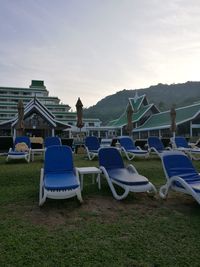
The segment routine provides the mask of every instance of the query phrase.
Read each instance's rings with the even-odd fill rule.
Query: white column
[[[52,128],[52,137],[56,136],[55,135],[55,130],[56,129]]]
[[[190,121],[190,139],[193,135],[192,126],[192,121]]]
[[[16,129],[14,127],[13,132],[13,140],[15,140],[16,136]]]

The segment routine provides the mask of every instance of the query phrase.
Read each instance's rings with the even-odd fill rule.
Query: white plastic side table
[[[43,148],[41,149],[31,149],[31,160],[34,161],[34,157],[36,153],[37,154],[43,155],[45,151],[45,149]]]
[[[83,179],[85,174],[92,174],[93,181],[94,183],[94,175],[97,174],[97,179],[99,191],[101,188],[101,182],[100,178],[101,170],[99,168],[95,167],[77,167],[76,169],[78,173],[79,175],[80,173],[80,178],[81,188],[82,191],[83,187]]]

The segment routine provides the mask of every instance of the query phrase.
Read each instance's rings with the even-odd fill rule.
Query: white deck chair
[[[40,181],[39,200],[39,206],[43,205],[47,198],[58,199],[67,199],[76,196],[80,202],[84,201],[82,199],[79,179],[77,170],[74,168],[73,163],[72,151],[70,147],[57,145],[59,146],[52,146],[48,147],[45,153],[44,168],[41,169]]]
[[[162,153],[168,151],[166,150],[171,150],[171,148],[169,147],[165,148],[162,142],[159,137],[155,136],[152,136],[147,139],[149,140],[147,140],[150,153],[153,153],[159,156],[160,158],[162,154]]]
[[[7,161],[11,160],[15,160],[24,159],[28,162],[30,162],[31,154],[31,145],[30,138],[26,136],[20,136],[15,138],[13,148],[10,148],[8,152],[7,159],[6,159]],[[21,144],[22,144],[24,148],[24,144],[27,148],[27,150],[23,151],[16,150],[16,147],[20,145]]]
[[[171,138],[171,141],[173,148],[179,151],[181,151],[187,154],[191,159],[196,160],[200,160],[200,148],[193,148],[190,146],[189,145],[185,137],[181,136],[176,136],[175,138]]]
[[[126,198],[129,192],[144,192],[156,194],[156,189],[152,183],[145,177],[139,174],[133,165],[129,165],[128,167],[125,167],[119,150],[113,147],[109,148],[101,148],[99,151],[99,164],[100,168],[106,179],[108,183],[114,198],[118,200],[122,200],[122,199]],[[114,184],[119,186],[125,190],[120,196],[115,189]]]
[[[100,148],[100,143],[97,137],[93,136],[88,136],[87,138],[86,136],[85,143],[85,147],[87,155],[89,159],[90,160],[95,159],[93,158],[98,157],[98,152]]]
[[[139,147],[137,146],[136,148],[134,141],[129,137],[121,137],[118,139],[121,146],[121,151],[124,152],[124,153],[128,160],[132,160],[135,157],[139,157],[148,158],[149,156],[149,151],[145,150],[143,150]]]
[[[172,151],[170,152],[166,152],[162,154],[162,163],[165,175],[167,180],[166,184],[161,187],[159,191],[161,198],[166,198],[168,193],[170,189],[188,194],[191,195],[200,205],[200,175],[195,169],[191,161],[183,152],[176,151]]]

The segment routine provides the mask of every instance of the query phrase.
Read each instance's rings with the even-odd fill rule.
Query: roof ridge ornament
[[[134,103],[136,103],[139,97],[137,90],[136,90],[134,98]]]

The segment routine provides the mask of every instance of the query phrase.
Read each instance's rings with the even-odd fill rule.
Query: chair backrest
[[[184,180],[184,176],[187,180],[191,177],[198,175],[198,174],[191,161],[183,152],[178,152],[172,151],[174,152],[164,152],[162,156],[162,162],[164,171],[167,178],[169,178],[173,176],[181,176]]]
[[[119,140],[121,146],[124,147],[125,150],[136,149],[136,147],[133,140],[129,137],[120,137]]]
[[[59,137],[53,136],[55,137],[46,137],[44,143],[45,148],[56,145],[63,145],[61,143],[61,139]]]
[[[73,161],[72,151],[70,147],[57,145],[58,146],[50,146],[46,149],[45,153],[44,166],[44,171],[45,173],[52,172],[57,173],[55,172],[60,172],[73,171],[74,168]]]
[[[154,147],[156,150],[161,151],[165,149],[163,144],[161,140],[157,137],[156,136],[152,136],[148,138],[148,144],[149,148]]]
[[[186,138],[181,136],[176,136],[178,137],[175,137],[174,141],[177,148],[180,147],[189,148],[188,142],[187,142]]]
[[[100,148],[100,144],[99,139],[95,136],[89,136],[85,138],[85,146],[90,150],[98,150]]]
[[[15,138],[14,143],[14,149],[15,147],[18,143],[24,143],[29,147],[27,148],[31,148],[31,142],[29,137],[27,136],[19,136]]]
[[[124,165],[123,160],[120,153],[116,148],[112,147],[105,147],[100,149],[98,154],[99,162],[99,166],[102,166],[106,168],[104,169],[111,169],[120,168],[124,168]]]

